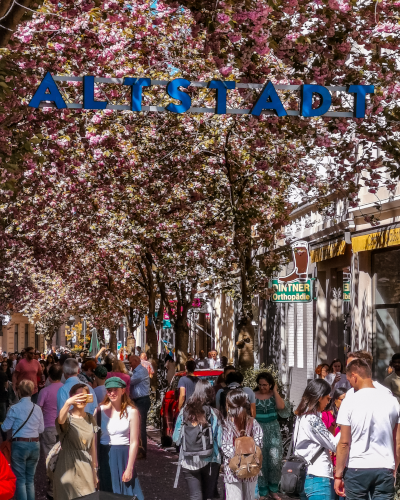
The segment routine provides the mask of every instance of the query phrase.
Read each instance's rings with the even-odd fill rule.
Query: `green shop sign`
[[[301,282],[297,281],[288,283],[286,282],[282,283],[277,278],[272,281],[272,288],[275,290],[271,298],[272,302],[284,303],[282,302],[293,303],[306,303],[312,301],[312,289],[311,278]]]

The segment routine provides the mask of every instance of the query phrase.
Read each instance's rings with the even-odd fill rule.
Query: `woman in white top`
[[[302,500],[330,500],[335,498],[332,488],[333,476],[333,466],[329,451],[335,452],[340,437],[340,433],[335,437],[329,432],[321,418],[321,412],[324,411],[330,400],[331,385],[322,379],[318,379],[310,382],[306,388],[300,403],[296,411],[297,418],[294,433],[294,447],[296,455],[304,457],[309,464],[303,492],[300,496]]]
[[[341,361],[336,358],[332,362],[329,368],[329,372],[325,379],[331,386],[331,396],[333,396],[335,390],[342,387],[348,390],[351,388],[350,383],[348,382],[346,374],[341,372],[343,372],[343,366]]]
[[[103,403],[97,411],[97,423],[101,429],[98,449],[99,457],[99,467],[100,491],[103,491],[135,497],[139,500],[144,500],[143,494],[140,485],[134,466],[139,446],[140,429],[139,424],[139,413],[126,392],[126,384],[120,377],[110,377],[105,383],[107,394]]]

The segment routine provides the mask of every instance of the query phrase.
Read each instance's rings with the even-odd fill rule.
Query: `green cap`
[[[110,378],[106,380],[105,385],[106,389],[115,388],[126,388],[126,384],[121,378],[117,377],[110,377]]]
[[[94,372],[95,376],[96,376],[101,379],[105,379],[107,375],[108,372],[105,366],[101,365],[99,365],[95,368]]]

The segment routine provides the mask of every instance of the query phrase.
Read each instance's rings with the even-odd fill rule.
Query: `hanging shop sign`
[[[304,241],[297,241],[292,244],[292,254],[294,269],[289,275],[272,280],[272,287],[274,290],[271,300],[274,302],[296,302],[300,303],[309,302],[312,300],[312,280],[308,278],[308,269],[310,260],[308,246],[308,242]]]
[[[67,76],[53,76],[48,72],[43,79],[29,104],[32,108],[47,107],[94,110],[112,109],[117,110],[130,110],[134,112],[144,111],[182,113],[247,114],[258,116],[262,113],[275,115],[279,117],[290,116],[317,117],[322,116],[356,118],[365,118],[366,96],[374,93],[374,85],[325,86],[309,84],[297,85],[272,84],[270,80],[265,84],[237,83],[231,80],[227,81],[214,80],[207,82],[192,82],[183,78],[178,78],[170,81],[154,80],[147,78],[112,78],[88,76],[79,77]],[[95,83],[119,84],[131,88],[131,105],[114,105],[106,101],[95,100]],[[263,89],[256,102],[251,109],[227,109],[227,91],[235,89]],[[142,95],[143,87],[166,86],[166,93],[173,99],[180,101],[180,104],[170,103],[167,107],[153,106],[142,106]],[[192,107],[191,96],[179,89],[186,89],[190,86],[207,88],[216,90],[216,104],[215,108]],[[83,104],[77,103],[66,103],[55,81],[75,81],[83,82]],[[332,103],[332,92],[341,92],[354,95],[354,105],[352,111],[329,111]],[[276,90],[300,91],[300,110],[286,110]],[[313,108],[313,99],[315,94],[321,98],[318,108]]]
[[[312,288],[312,280],[308,279],[304,282],[281,283],[277,278],[272,281],[272,287],[274,290],[271,300],[275,302],[307,303],[312,301],[312,294],[311,292]]]
[[[348,267],[343,269],[343,301],[346,302],[350,302],[351,296],[351,272],[350,267]]]

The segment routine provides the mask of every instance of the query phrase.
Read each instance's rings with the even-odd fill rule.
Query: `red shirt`
[[[23,379],[31,380],[34,385],[34,389],[32,394],[38,393],[38,375],[42,375],[42,369],[40,364],[37,360],[33,359],[29,361],[25,359],[21,359],[17,364],[15,370],[17,381],[17,386]]]

